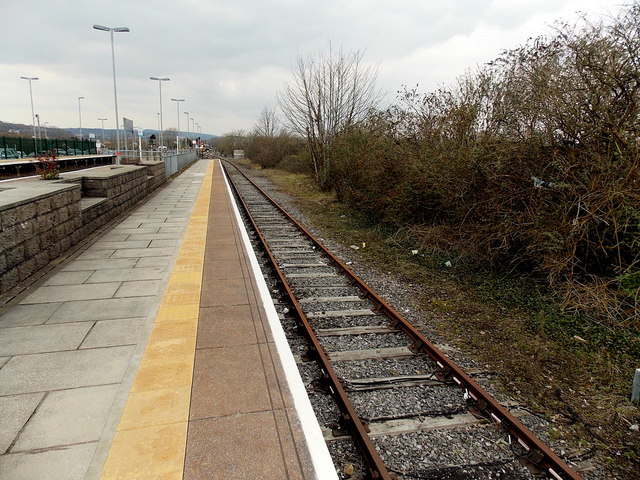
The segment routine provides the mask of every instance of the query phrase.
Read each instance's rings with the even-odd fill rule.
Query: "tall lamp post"
[[[80,140],[82,141],[83,136],[82,135],[82,126],[81,107],[81,100],[85,98],[84,96],[79,96],[78,99],[79,119],[79,126]]]
[[[170,78],[162,78],[153,76],[149,79],[158,81],[159,89],[159,98],[160,110],[159,115],[160,123],[159,127],[160,131],[160,146],[164,146],[163,133],[163,125],[162,102],[162,88],[161,86],[163,81],[170,81]]]
[[[30,98],[32,114],[32,118],[33,134],[34,142],[37,142],[36,127],[36,119],[34,109],[32,90],[32,81],[40,79],[37,77],[26,77],[22,76],[19,78],[23,79],[28,80],[29,84]],[[38,151],[38,147],[36,146],[35,150]]]
[[[176,102],[177,110],[177,137],[176,150],[176,154],[180,153],[179,152],[180,127],[180,115],[179,106],[180,102],[186,101],[183,99],[179,99],[171,98],[171,102],[172,101]]]
[[[112,53],[112,66],[113,74],[114,96],[115,105],[116,127],[117,150],[120,150],[119,115],[118,110],[117,93],[116,80],[115,57],[113,34],[115,32],[128,32],[131,30],[127,27],[115,27],[113,28],[100,25],[93,25],[93,28],[98,30],[110,32],[111,47]],[[117,156],[117,164],[121,163],[120,162],[119,156]]]
[[[101,121],[102,129],[102,145],[104,146],[105,141],[104,132],[104,121],[109,120],[106,118],[98,118],[99,121]]]
[[[185,142],[186,146],[188,146],[189,138],[189,112],[184,111],[185,116],[186,114],[187,132],[185,137],[186,141]]]
[[[191,131],[192,137],[192,146],[195,140],[195,122],[194,118],[190,118],[190,119],[192,123],[192,127]]]

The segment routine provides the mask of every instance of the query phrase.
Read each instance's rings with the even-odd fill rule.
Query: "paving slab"
[[[142,297],[155,295],[159,293],[162,282],[161,280],[137,280],[133,281],[123,282],[114,295],[114,297]]]
[[[147,241],[160,240],[165,239],[178,241],[182,236],[182,232],[172,232],[170,233],[142,234],[135,234],[129,235],[131,239],[136,241],[149,240]]]
[[[136,234],[154,234],[158,232],[158,228],[123,228],[117,227],[111,231],[115,234],[129,234],[127,235]]]
[[[164,278],[166,272],[165,269],[157,267],[125,269],[111,269],[99,270],[89,274],[85,283],[105,283],[119,281],[125,282],[129,281],[148,280],[160,280]]]
[[[43,283],[44,286],[63,285],[76,285],[84,283],[92,275],[92,271],[86,271],[82,271],[66,272],[61,272],[57,273],[46,279]]]
[[[86,443],[88,444],[77,445],[37,452],[28,452],[4,455],[0,457],[0,480],[84,480],[91,459],[97,447],[97,443]]]
[[[30,419],[18,437],[11,449],[12,453],[28,450],[33,450],[98,441],[101,435],[106,420],[120,385],[114,384],[50,392]]]
[[[103,241],[122,242],[127,241],[130,236],[131,235],[127,234],[108,232],[102,239]]]
[[[121,285],[121,282],[109,282],[111,283],[74,285],[54,286],[46,286],[40,287],[20,302],[22,304],[28,304],[75,301],[82,300],[94,300],[111,298]]]
[[[175,247],[165,247],[161,248],[155,248],[133,249],[118,249],[110,256],[115,259],[122,258],[131,258],[154,257],[172,256],[175,252]]]
[[[272,412],[256,412],[224,417],[191,421],[189,425],[189,440],[191,448],[187,449],[184,480],[198,480],[206,478],[223,478],[227,480],[263,479],[268,480],[279,480],[289,478],[304,478],[299,470],[289,471],[296,458],[285,459],[280,448],[273,448],[280,445],[274,418]],[[239,462],[238,458],[246,458],[245,462]],[[211,456],[212,450],[218,453]],[[253,462],[252,459],[261,459]]]
[[[111,249],[96,247],[92,247],[77,257],[77,260],[81,261],[84,260],[97,260],[108,259],[115,253],[115,249]]]
[[[107,320],[99,321],[95,323],[79,348],[95,348],[136,344],[140,341],[140,337],[146,318],[142,317],[136,317],[127,319]]]
[[[117,298],[87,301],[79,301],[67,302],[58,307],[57,311],[47,320],[47,323],[58,323],[118,319],[138,317],[142,317],[147,315],[154,301],[154,297],[136,297],[132,298]]]
[[[0,412],[4,413],[0,417],[0,455],[4,454],[14,441],[17,435],[22,429],[44,397],[44,393],[9,396],[0,396]]]
[[[34,353],[52,352],[77,349],[93,325],[85,322],[48,325],[24,326],[0,329],[0,355],[22,355]]]
[[[93,385],[101,385],[121,382],[134,349],[131,345],[115,347],[26,355],[12,357],[0,371],[0,391],[4,395],[11,395],[74,388]]]
[[[178,242],[178,239],[155,239],[150,242],[149,247],[152,248],[161,248],[166,247],[175,248]]]
[[[120,259],[90,260],[76,260],[66,265],[61,269],[64,271],[69,271],[90,270],[92,271],[104,269],[112,269],[131,268],[135,266],[137,259],[135,258],[122,258]]]
[[[147,248],[149,245],[149,241],[144,240],[127,239],[129,240],[115,241],[100,241],[100,248],[105,249],[110,249],[117,250],[115,249],[140,248]]]
[[[62,302],[52,302],[52,303],[25,305],[17,305],[0,317],[0,328],[8,327],[30,325],[38,325],[43,324],[62,306]]]
[[[184,230],[180,227],[166,226],[168,227],[161,227],[158,231],[158,233],[178,233],[183,231]]]
[[[137,268],[157,267],[166,268],[168,267],[172,259],[169,257],[147,257],[143,258],[140,258],[137,262],[135,266]]]

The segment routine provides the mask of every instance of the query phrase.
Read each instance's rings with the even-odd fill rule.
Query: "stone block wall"
[[[0,211],[0,293],[4,293],[26,279],[58,257],[72,245],[74,232],[82,227],[80,204],[81,190],[79,185],[68,185],[49,194],[12,205]]]
[[[163,161],[154,162],[142,163],[141,165],[145,166],[147,170],[148,185],[148,189],[152,191],[162,185],[166,180],[165,169],[165,165]]]

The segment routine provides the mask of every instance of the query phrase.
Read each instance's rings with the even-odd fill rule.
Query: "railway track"
[[[517,419],[520,412],[501,405],[473,379],[474,371],[464,371],[354,274],[236,167],[224,161],[224,167],[240,206],[290,344],[338,471],[342,478],[391,479],[523,479],[538,478],[581,479],[579,475]]]

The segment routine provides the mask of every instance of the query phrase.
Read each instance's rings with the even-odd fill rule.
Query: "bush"
[[[331,146],[332,169],[326,173],[337,194],[374,220],[398,227],[422,225],[448,233],[447,241],[485,265],[539,272],[565,293],[569,305],[582,310],[598,309],[619,320],[638,317],[640,289],[636,281],[640,263],[640,92],[638,52],[640,48],[640,5],[636,3],[608,23],[583,21],[579,26],[558,25],[551,37],[535,39],[458,80],[456,86],[425,95],[409,89],[400,92],[398,105],[372,115],[364,122],[340,135]]]

